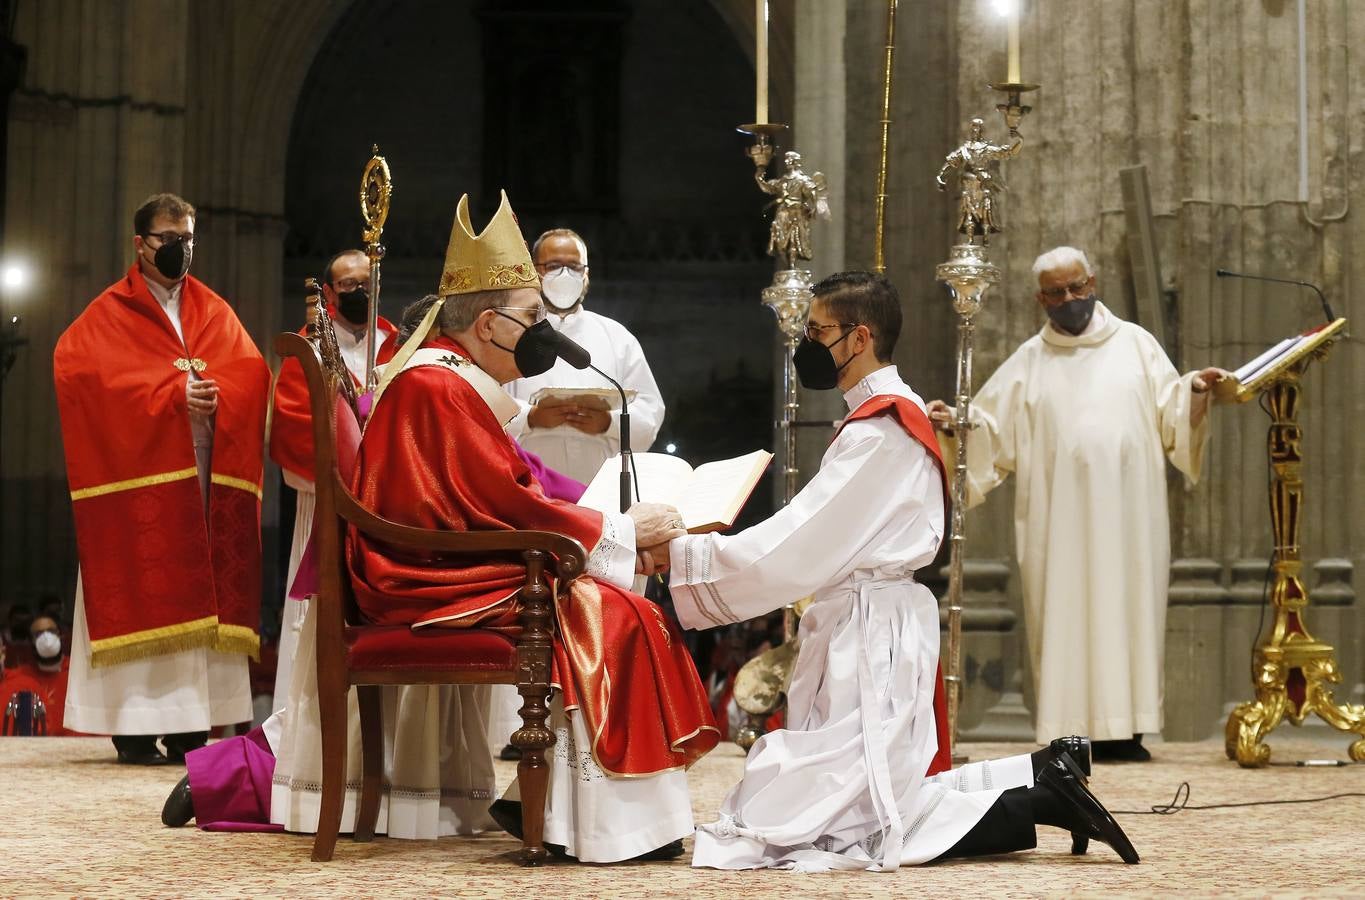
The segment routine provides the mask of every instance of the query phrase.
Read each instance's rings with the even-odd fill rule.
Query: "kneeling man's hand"
[[[636,574],[650,576],[667,572],[670,566],[669,546],[666,542],[649,547],[642,548],[637,551],[637,563]]]

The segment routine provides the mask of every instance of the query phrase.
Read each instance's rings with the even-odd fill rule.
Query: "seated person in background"
[[[76,734],[63,728],[63,722],[69,660],[63,653],[63,645],[57,620],[42,614],[33,620],[30,628],[32,660],[14,666],[4,673],[4,679],[0,684],[0,710],[8,710],[11,701],[21,692],[30,692],[38,702],[33,705],[33,720],[30,733],[36,736],[56,736]]]

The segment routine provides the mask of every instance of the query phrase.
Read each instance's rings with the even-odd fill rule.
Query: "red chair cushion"
[[[515,641],[501,634],[487,630],[427,628],[415,632],[406,625],[390,626],[346,626],[347,664],[349,669],[399,671],[409,669],[437,669],[452,673],[514,672],[516,668]]]

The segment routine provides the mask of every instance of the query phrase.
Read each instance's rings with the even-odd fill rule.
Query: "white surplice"
[[[286,484],[296,491],[295,518],[282,608],[273,703],[276,710],[282,708],[287,698],[298,641],[308,600],[291,599],[289,593],[311,538],[316,500],[315,484],[303,475],[287,469],[281,469]],[[337,323],[334,329],[341,358],[358,386],[365,382],[365,333],[354,334],[346,324]],[[391,332],[381,326],[376,331],[376,354]]]
[[[733,536],[711,534],[680,537],[670,544],[672,596],[681,622],[688,628],[706,628],[759,616],[813,593],[814,601],[800,620],[800,648],[788,692],[787,728],[764,735],[749,752],[742,781],[725,797],[718,820],[697,830],[693,865],[728,869],[774,867],[806,870],[888,868],[935,859],[965,835],[1005,789],[1033,784],[1028,756],[979,764],[927,779],[924,775],[938,747],[933,706],[939,639],[938,607],[932,592],[914,581],[915,572],[933,560],[945,531],[942,481],[929,452],[888,415],[848,422],[828,449],[814,478],[773,518]],[[907,397],[923,410],[923,403],[889,365],[867,376],[844,395],[851,411],[878,394]]]
[[[1001,365],[971,401],[973,428],[968,444],[968,503],[973,506],[1011,473],[1015,473],[1015,546],[1021,571],[1026,628],[1037,699],[1036,737],[1041,743],[1067,734],[1087,734],[1100,741],[1162,730],[1162,675],[1170,550],[1165,458],[1192,482],[1198,479],[1208,431],[1206,416],[1197,427],[1190,426],[1192,372],[1180,377],[1153,336],[1097,304],[1093,325],[1079,336],[1066,335],[1047,325]]]
[[[577,370],[561,359],[548,371],[536,377],[516,379],[505,386],[509,394],[518,401],[519,412],[506,429],[525,449],[537,455],[548,467],[587,484],[606,461],[620,451],[620,412],[613,412],[607,430],[601,434],[587,434],[567,424],[550,429],[532,428],[527,421],[531,397],[542,388],[611,388],[610,384],[591,369]],[[638,341],[622,324],[581,307],[565,317],[551,310],[548,319],[552,327],[584,347],[591,355],[593,364],[615,378],[626,389],[638,392],[629,403],[631,449],[634,453],[648,451],[657,435],[665,413],[663,399]]]
[[[246,653],[223,654],[203,646],[98,668],[91,667],[91,645],[85,614],[86,595],[78,568],[70,666],[64,717],[65,728],[86,733],[125,735],[161,735],[205,731],[215,726],[251,721],[253,713]],[[213,439],[214,417],[190,414],[190,440],[194,448],[201,492],[207,503]],[[180,284],[167,289],[148,278],[147,286],[183,343],[183,331],[180,316]],[[201,377],[191,370],[186,377],[186,384]]]

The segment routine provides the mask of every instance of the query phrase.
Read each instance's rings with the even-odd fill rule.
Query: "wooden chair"
[[[553,619],[550,589],[544,576],[550,568],[562,589],[585,569],[586,553],[581,543],[561,534],[531,531],[455,532],[412,528],[381,518],[363,507],[350,491],[361,435],[349,376],[336,351],[330,322],[315,304],[311,306],[312,340],[296,334],[281,334],[274,343],[277,354],[300,360],[310,393],[315,445],[316,515],[313,537],[319,551],[320,585],[315,599],[317,622],[317,677],[323,760],[321,811],[312,854],[313,861],[330,861],[338,836],[345,792],[348,688],[356,686],[362,737],[362,786],[354,833],[356,842],[372,841],[377,820],[383,774],[382,685],[431,684],[515,684],[522,699],[522,725],[509,739],[523,753],[518,769],[523,815],[522,864],[538,865],[548,856],[542,842],[548,774],[545,752],[556,740],[547,726]],[[520,590],[522,634],[516,639],[482,629],[430,629],[414,632],[406,626],[368,626],[359,615],[345,561],[344,543],[347,525],[395,547],[467,555],[479,561],[508,555],[525,561],[526,579]]]

